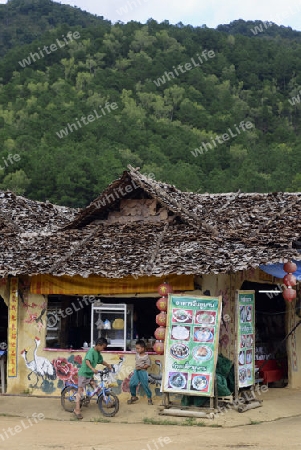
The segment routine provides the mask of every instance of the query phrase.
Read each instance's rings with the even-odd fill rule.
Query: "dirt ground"
[[[297,416],[301,414],[301,390],[285,388],[281,389],[272,388],[265,392],[257,395],[258,399],[262,400],[262,407],[248,411],[241,414],[233,410],[229,410],[223,413],[217,414],[213,420],[207,419],[196,419],[197,423],[202,423],[207,426],[215,425],[213,426],[231,427],[260,422],[271,421],[283,418]],[[73,420],[73,415],[63,410],[61,406],[59,398],[49,397],[16,396],[0,395],[0,415],[26,417],[30,417],[35,413],[42,413],[46,419],[65,421],[69,422]],[[185,418],[181,418],[159,415],[159,409],[162,402],[162,397],[154,397],[154,406],[147,405],[147,398],[142,396],[135,405],[127,405],[126,400],[128,396],[120,396],[120,409],[117,415],[112,418],[104,419],[109,423],[140,423],[151,422],[153,423],[170,421],[181,424],[185,421]],[[81,409],[84,417],[83,422],[96,422],[104,420],[97,406],[96,402],[93,401],[89,407]]]
[[[199,448],[212,450],[247,449],[270,450],[301,449],[301,439],[300,418],[289,418],[274,422],[257,425],[232,428],[213,428],[173,426],[160,426],[156,425],[76,422],[55,422],[46,419],[21,432],[2,441],[0,437],[0,448],[8,448],[12,450],[131,450],[157,450],[161,449],[180,450],[194,450]],[[20,424],[20,420],[16,418],[1,417],[0,422],[1,431],[11,429]]]
[[[94,450],[129,450],[142,450],[177,449],[186,450],[200,448],[207,449],[239,449],[252,448],[268,450],[283,449],[287,447],[301,449],[301,390],[285,389],[271,389],[257,397],[263,400],[262,406],[241,414],[232,410],[216,415],[214,419],[199,419],[195,420],[159,415],[162,398],[157,396],[154,400],[154,406],[147,405],[147,398],[141,398],[137,404],[129,405],[122,399],[119,413],[114,418],[104,418],[94,403],[82,410],[84,417],[83,421],[77,421],[73,415],[64,411],[61,406],[59,398],[44,398],[25,396],[14,396],[0,395],[0,449],[4,448],[28,450],[67,450],[71,449]]]

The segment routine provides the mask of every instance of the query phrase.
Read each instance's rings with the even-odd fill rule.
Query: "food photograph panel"
[[[191,389],[195,391],[208,392],[208,390],[210,382],[210,375],[206,374],[192,374],[191,379]]]
[[[162,387],[162,392],[166,392],[196,395],[211,397],[214,395],[214,382],[216,365],[218,353],[219,335],[219,330],[221,322],[221,314],[222,300],[221,296],[217,297],[199,296],[192,296],[180,294],[169,294],[168,301],[166,332],[164,347],[164,367]]]
[[[255,381],[255,354],[254,350],[255,316],[255,291],[236,291],[236,315],[235,326],[237,339],[236,342],[236,364],[235,379],[236,389],[248,387],[254,385]]]
[[[215,329],[211,327],[212,328],[206,327],[194,327],[194,338],[193,336],[194,341],[201,342],[213,343],[214,337]]]
[[[192,323],[193,312],[192,310],[178,309],[173,309],[172,320],[173,323]]]

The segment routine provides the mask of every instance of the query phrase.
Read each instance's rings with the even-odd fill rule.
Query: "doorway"
[[[4,301],[4,300],[0,295],[0,350],[6,350],[8,339],[7,341],[8,335],[7,337],[8,327],[8,308]]]
[[[8,332],[8,308],[3,299],[0,295],[0,375],[1,381],[0,385],[1,389],[1,393],[5,393],[5,386],[7,385],[6,378],[6,368],[7,354]]]
[[[286,313],[286,303],[281,293],[276,292],[280,290],[278,286],[265,283],[258,283],[246,281],[241,285],[241,290],[255,290],[255,360],[256,366],[262,368],[261,370],[266,381],[271,374],[266,372],[274,370],[275,380],[271,381],[270,387],[277,386],[284,387],[287,383],[287,353],[285,337],[286,333],[285,321]],[[269,292],[261,292],[263,291],[271,291]]]

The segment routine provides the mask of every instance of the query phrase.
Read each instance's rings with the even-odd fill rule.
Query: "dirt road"
[[[282,450],[286,448],[295,449],[301,449],[301,436],[300,417],[284,419],[275,422],[232,428],[219,428],[160,425],[97,423],[71,421],[67,422],[59,422],[45,419],[31,425],[23,418],[0,417],[0,448],[14,450],[139,450],[186,450],[203,449],[224,450],[235,449]]]

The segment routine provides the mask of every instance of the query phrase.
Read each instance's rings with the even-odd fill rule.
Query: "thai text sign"
[[[254,356],[255,338],[255,291],[237,291],[236,296],[236,334],[237,338],[236,347],[236,378],[238,382],[237,384],[238,388],[250,386],[254,384],[255,380],[255,360]]]
[[[162,388],[163,392],[168,392],[213,397],[214,393],[214,378],[218,352],[219,332],[222,302],[220,297],[196,296],[191,296],[176,294],[169,294],[168,302],[167,323],[165,342],[164,371]]]

